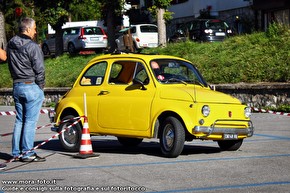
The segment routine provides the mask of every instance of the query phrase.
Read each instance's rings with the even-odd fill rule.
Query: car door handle
[[[101,90],[103,91],[100,91],[99,95],[106,95],[110,93],[110,92],[106,90]]]

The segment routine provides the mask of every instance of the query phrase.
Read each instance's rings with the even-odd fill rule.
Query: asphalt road
[[[255,128],[254,136],[245,140],[241,148],[234,152],[221,152],[215,142],[195,140],[187,143],[183,152],[178,158],[171,159],[161,157],[158,140],[146,140],[137,148],[128,149],[121,146],[114,137],[92,137],[93,151],[100,156],[88,159],[79,159],[72,157],[78,153],[65,152],[60,145],[58,139],[53,139],[35,151],[41,156],[46,157],[47,161],[42,163],[28,163],[16,162],[8,163],[6,170],[0,170],[0,192],[110,192],[148,192],[155,193],[160,192],[164,193],[179,192],[206,192],[243,193],[247,192],[280,193],[290,192],[290,116],[254,113],[252,118]],[[10,159],[11,145],[11,135],[0,137],[0,164]],[[0,116],[0,134],[12,132],[15,116]],[[51,132],[49,126],[37,130],[35,146],[52,137],[55,133]],[[49,125],[48,114],[41,114],[38,126]],[[12,107],[0,107],[1,112],[15,109]]]

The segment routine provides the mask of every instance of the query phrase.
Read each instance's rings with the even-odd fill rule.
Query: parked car
[[[166,157],[178,157],[183,150],[184,142],[195,139],[216,141],[221,149],[234,151],[239,149],[244,139],[253,135],[254,129],[250,119],[251,109],[234,97],[212,90],[197,69],[191,62],[181,58],[166,55],[120,54],[115,53],[94,57],[82,71],[71,89],[60,100],[55,108],[55,114],[51,113],[51,120],[56,123],[52,130],[60,133],[59,138],[62,145],[68,151],[79,151],[82,132],[82,123],[72,124],[76,118],[87,114],[88,122],[91,135],[109,135],[116,136],[120,143],[127,146],[136,146],[142,142],[143,138],[159,138],[162,154]]]
[[[152,24],[139,24],[137,25],[133,25],[129,28],[125,28],[119,31],[119,35],[116,39],[117,48],[122,51],[123,50],[127,50],[128,48],[128,44],[127,44],[129,36],[131,33],[133,44],[133,49],[136,50],[144,48],[147,48],[158,47],[158,29],[156,25]]]
[[[209,42],[222,41],[227,37],[233,35],[233,31],[232,30],[226,22],[218,19],[197,19],[190,21],[180,25],[177,29],[173,36],[170,37],[169,42],[177,42],[184,41],[188,39],[189,40],[204,42]]]
[[[105,32],[101,27],[93,26],[86,26],[84,27],[71,27],[63,29],[63,43],[65,53],[66,51],[70,53],[71,54],[75,54],[79,52],[79,51],[88,50],[92,50],[99,51],[99,50],[107,48],[108,44],[108,40],[107,36]],[[49,35],[48,39],[43,42],[42,46],[43,54],[48,55],[55,52],[55,34],[51,34],[53,35]]]

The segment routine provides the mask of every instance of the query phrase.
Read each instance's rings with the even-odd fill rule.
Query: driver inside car
[[[160,67],[158,63],[155,61],[151,61],[151,63],[150,63],[155,75],[157,79],[161,81],[165,79],[165,78],[161,73]]]

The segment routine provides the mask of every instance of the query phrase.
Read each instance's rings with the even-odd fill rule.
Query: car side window
[[[117,61],[112,64],[109,80],[109,83],[112,84],[129,84],[133,79],[134,74],[136,65],[137,63],[134,61]]]
[[[71,29],[71,31],[70,35],[77,35],[79,33],[79,29],[73,28],[75,29]]]
[[[138,63],[137,61],[135,70],[134,75],[134,79],[138,79],[140,81],[144,83],[144,85],[147,85],[149,82],[149,78],[147,73],[143,64],[139,62]]]
[[[71,29],[68,29],[64,30],[63,36],[64,35],[70,35],[71,31]]]
[[[81,79],[80,85],[84,86],[87,85],[101,85],[103,82],[105,74],[107,67],[107,62],[101,62],[93,65],[86,71]]]

